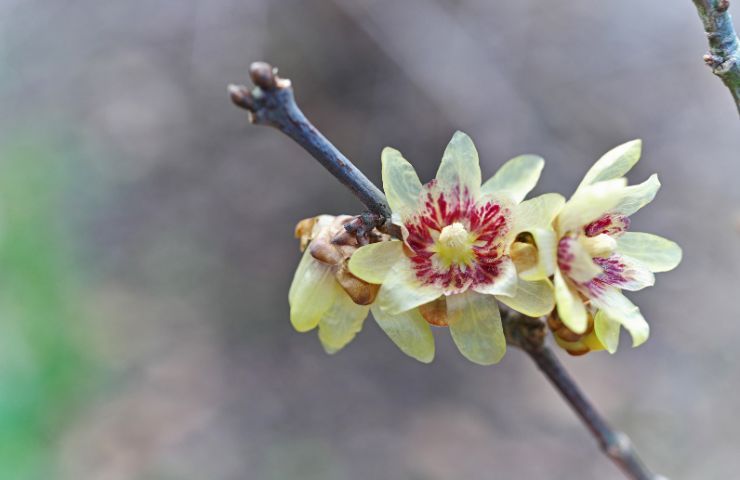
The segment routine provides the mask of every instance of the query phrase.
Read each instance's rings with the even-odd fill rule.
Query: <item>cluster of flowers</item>
[[[506,162],[491,179],[482,184],[477,151],[468,135],[457,131],[447,147],[434,180],[422,185],[415,171],[396,149],[387,148],[382,151],[382,184],[393,214],[393,223],[401,228],[402,240],[374,232],[363,247],[342,228],[352,217],[324,215],[300,222],[295,230],[304,252],[289,292],[292,325],[301,333],[318,327],[320,341],[329,354],[342,349],[360,331],[369,310],[382,330],[406,354],[425,363],[434,358],[434,339],[429,325],[447,327],[461,353],[472,362],[486,365],[496,363],[504,356],[506,345],[498,302],[529,317],[548,316],[548,324],[558,345],[574,355],[602,349],[616,352],[621,326],[630,333],[634,347],[647,340],[650,328],[638,309],[621,291],[635,291],[654,284],[654,273],[672,270],[681,261],[681,250],[675,243],[653,234],[628,232],[630,216],[653,199],[661,185],[655,174],[639,185],[628,186],[624,176],[640,158],[641,143],[638,139],[613,148],[594,164],[569,200],[552,192],[524,200],[539,179],[545,160],[533,155],[523,155]]]

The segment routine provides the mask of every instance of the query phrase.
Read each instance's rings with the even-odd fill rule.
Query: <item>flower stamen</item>
[[[438,255],[440,262],[447,266],[454,265],[470,265],[474,259],[473,245],[476,237],[470,233],[460,222],[455,222],[450,225],[444,227],[441,231],[433,249]]]

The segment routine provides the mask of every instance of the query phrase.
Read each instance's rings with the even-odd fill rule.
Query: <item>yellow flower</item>
[[[672,241],[647,233],[627,232],[630,216],[652,200],[660,187],[657,175],[653,175],[640,185],[628,186],[624,176],[640,158],[641,140],[635,140],[619,146],[608,152],[592,166],[573,195],[560,212],[555,221],[558,242],[556,251],[558,267],[555,272],[554,281],[558,317],[567,329],[576,334],[583,334],[592,329],[585,339],[591,343],[590,349],[595,349],[600,344],[610,352],[615,352],[618,345],[620,326],[624,326],[632,336],[633,346],[641,345],[649,336],[649,327],[638,308],[622,294],[622,290],[635,291],[654,284],[654,272],[669,271],[677,266],[683,256],[680,247]]]
[[[342,226],[353,218],[346,215],[338,216],[322,215],[312,218],[303,220],[296,226],[296,235],[301,241],[301,247],[305,251],[296,271],[289,292],[290,315],[291,323],[298,332],[310,331],[318,326],[320,342],[328,354],[335,353],[349,343],[361,329],[369,310],[369,305],[375,298],[379,287],[362,281],[350,273],[347,268],[347,260],[358,247],[355,237],[347,234]]]
[[[479,365],[499,362],[505,352],[506,346],[497,300],[516,310],[531,316],[548,314],[555,307],[552,286],[548,278],[555,270],[555,235],[550,224],[565,201],[558,194],[549,194],[521,202],[535,185],[545,162],[540,157],[529,155],[519,156],[504,164],[494,176],[482,185],[478,154],[470,138],[458,131],[447,146],[435,179],[422,186],[414,169],[397,150],[387,148],[382,151],[382,174],[384,190],[393,213],[393,221],[401,227],[404,239],[376,243],[358,249],[351,257],[349,267],[353,274],[369,283],[382,284],[376,301],[371,308],[375,320],[403,352],[423,362],[430,362],[434,355],[434,343],[429,324],[449,326],[452,337],[462,354]]]

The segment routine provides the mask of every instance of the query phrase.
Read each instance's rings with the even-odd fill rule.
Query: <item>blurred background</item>
[[[245,113],[230,104],[225,85],[246,82],[249,62],[268,59],[293,81],[302,110],[373,180],[379,183],[381,147],[393,145],[415,164],[423,180],[431,179],[453,130],[462,129],[476,140],[485,177],[517,153],[538,153],[548,160],[537,192],[571,193],[591,163],[611,147],[636,137],[644,138],[644,158],[629,175],[634,183],[657,171],[664,185],[655,202],[633,218],[633,230],[655,232],[680,242],[685,260],[675,272],[659,275],[656,287],[631,295],[651,323],[652,339],[638,349],[623,348],[614,356],[602,353],[562,360],[611,422],[630,434],[649,466],[672,479],[724,479],[737,477],[740,417],[734,414],[740,395],[740,317],[736,303],[740,285],[740,138],[736,113],[728,92],[701,62],[706,40],[692,2],[593,1],[377,0],[0,0],[0,479],[268,479],[398,479],[421,480],[534,479],[620,479],[619,473],[529,360],[513,349],[497,367],[481,368],[462,359],[444,330],[437,333],[437,359],[427,366],[405,357],[369,319],[355,341],[334,357],[324,354],[314,333],[297,334],[288,322],[287,290],[300,256],[292,228],[299,219],[321,213],[358,213],[362,206],[298,146],[274,130],[248,125]]]

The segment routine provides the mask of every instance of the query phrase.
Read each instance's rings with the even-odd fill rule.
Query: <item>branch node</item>
[[[627,435],[619,431],[615,431],[609,442],[604,446],[604,450],[607,455],[613,459],[622,460],[628,456],[632,452],[633,448],[632,443]]]
[[[715,9],[717,13],[723,13],[727,11],[729,9],[730,5],[730,1],[728,0],[720,0],[717,5]]]
[[[365,245],[379,240],[378,235],[374,230],[377,227],[383,224],[385,220],[378,215],[370,212],[365,212],[357,216],[343,226],[346,232],[356,237],[358,244]]]
[[[509,344],[527,351],[539,351],[543,349],[545,345],[546,331],[545,324],[541,319],[520,315],[516,315],[511,312],[507,312],[502,318],[506,337]]]

